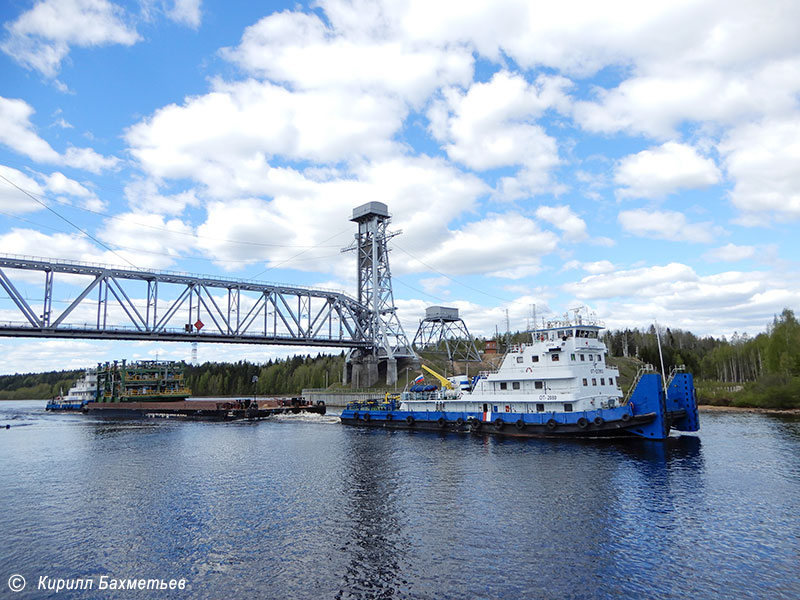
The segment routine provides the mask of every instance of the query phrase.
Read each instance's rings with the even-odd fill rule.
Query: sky
[[[355,256],[339,252],[353,240],[352,208],[368,201],[385,202],[392,216],[391,264],[395,300],[406,334],[412,339],[427,305],[456,306],[472,334],[526,329],[534,311],[539,319],[584,306],[613,329],[659,324],[708,335],[758,334],[785,308],[800,309],[799,252],[800,190],[800,2],[791,1],[557,2],[530,1],[323,0],[315,3],[196,0],[5,0],[0,9],[0,253],[123,265],[356,291]],[[3,374],[77,367],[120,358],[190,359],[190,344],[0,338]],[[199,344],[198,360],[265,360],[307,348]],[[42,283],[23,278],[23,294],[35,305]],[[0,298],[0,322],[21,319],[6,298]],[[53,304],[64,307],[81,289],[66,284]]]

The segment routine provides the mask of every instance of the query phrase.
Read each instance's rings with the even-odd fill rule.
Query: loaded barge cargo
[[[301,412],[315,413],[325,415],[326,407],[324,403],[311,404],[297,398],[289,399],[268,398],[255,400],[247,399],[221,401],[217,400],[188,400],[164,402],[135,402],[103,403],[91,402],[84,405],[82,411],[93,416],[141,418],[167,418],[171,417],[218,420],[255,420],[268,418],[277,414],[297,414]]]
[[[70,403],[59,397],[49,402],[46,409],[52,411],[77,411],[96,416],[116,418],[167,418],[174,417],[217,420],[264,419],[279,414],[307,412],[325,415],[326,407],[324,402],[311,403],[299,398],[219,399],[188,399],[192,392],[184,384],[182,364],[171,361],[141,361],[130,363],[124,361],[101,364],[97,368],[87,370],[82,380],[78,381],[68,396]],[[72,392],[80,388],[81,394]]]

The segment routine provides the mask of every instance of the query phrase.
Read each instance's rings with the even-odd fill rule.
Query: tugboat
[[[480,373],[467,385],[454,386],[451,381],[437,374],[441,387],[414,385],[397,397],[387,396],[379,400],[349,403],[340,416],[343,424],[388,428],[490,433],[521,437],[587,437],[636,436],[648,439],[666,439],[672,429],[688,432],[699,431],[699,419],[692,375],[681,367],[674,369],[666,380],[649,364],[641,368],[628,394],[624,395],[619,388],[619,370],[606,364],[606,347],[598,335],[605,325],[593,317],[577,314],[549,322],[531,331],[532,342],[511,347],[495,372]]]
[[[97,391],[97,371],[94,369],[88,369],[84,374],[68,392],[66,396],[60,395],[48,401],[46,408],[47,411],[81,411],[86,404],[95,400]]]

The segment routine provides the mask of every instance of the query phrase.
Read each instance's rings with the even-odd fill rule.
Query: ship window
[[[603,385],[605,385],[605,379],[603,378],[600,379],[600,384]]]
[[[515,382],[512,382],[512,389],[517,390],[521,389],[520,388],[520,382]]]
[[[597,381],[596,378],[592,378],[592,385],[595,386],[597,385]]]
[[[564,406],[564,411],[567,412],[572,412],[573,408],[573,405],[570,403],[565,403]]]
[[[571,353],[570,358],[571,361],[575,361],[576,359],[576,355]]]
[[[500,389],[503,390],[507,390],[507,383],[505,382],[500,382]]]
[[[554,362],[558,362],[560,359],[558,354],[552,354],[552,361]]]
[[[534,383],[535,389],[543,389],[543,382],[541,381],[535,381]]]
[[[532,355],[531,360],[532,358],[532,362],[539,362],[539,356],[537,355]]]
[[[538,403],[537,402],[536,407],[537,412],[544,412],[544,404],[542,403]]]
[[[520,356],[516,357],[516,362],[518,363],[522,363],[524,361],[524,357],[523,356]]]
[[[580,360],[583,361],[585,361],[585,355],[583,354],[580,355]]]
[[[583,386],[587,386],[588,384],[588,382],[586,378],[583,378],[582,381]]]

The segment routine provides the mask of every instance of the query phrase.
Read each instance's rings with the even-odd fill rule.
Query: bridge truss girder
[[[369,308],[341,292],[286,286],[243,280],[228,280],[176,273],[148,271],[82,263],[17,257],[0,257],[0,286],[7,294],[2,313],[18,315],[21,321],[0,321],[0,337],[78,338],[266,344],[360,348],[372,348]],[[62,311],[54,311],[54,288],[59,277],[78,291]],[[34,304],[20,290],[23,283],[27,286],[31,279],[30,272],[41,273],[37,294],[41,295]]]

